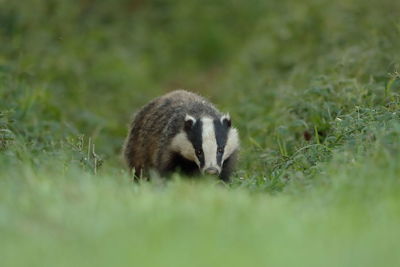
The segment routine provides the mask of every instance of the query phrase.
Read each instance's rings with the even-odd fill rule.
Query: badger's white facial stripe
[[[227,159],[233,152],[239,148],[239,139],[237,129],[233,128],[232,127],[229,131],[227,139],[227,142],[225,147],[225,151],[223,157],[223,161]]]
[[[195,154],[195,151],[192,144],[188,139],[186,133],[182,132],[179,133],[179,134],[174,137],[171,143],[171,150],[175,152],[180,154],[187,159],[193,161],[200,167],[200,163]]]
[[[222,171],[221,170],[220,166],[218,166],[216,157],[217,149],[217,144],[215,132],[213,119],[206,117],[205,117],[201,119],[202,123],[202,146],[204,157],[204,164],[203,171],[211,167],[218,169],[218,172]]]

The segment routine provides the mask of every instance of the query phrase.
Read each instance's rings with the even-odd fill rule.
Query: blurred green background
[[[22,1],[0,0],[0,256],[5,266],[127,266],[226,266],[395,266],[399,264],[400,174],[400,73],[400,2],[392,0],[314,0],[296,1],[226,0],[222,1],[146,0],[28,0]],[[230,113],[241,137],[241,157],[231,185],[222,185],[211,179],[196,181],[177,176],[169,182],[132,183],[120,157],[121,149],[131,117],[135,111],[154,97],[180,87],[205,95],[222,110]]]

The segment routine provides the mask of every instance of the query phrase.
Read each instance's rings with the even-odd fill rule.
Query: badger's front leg
[[[230,182],[230,177],[234,169],[236,163],[237,157],[237,152],[234,152],[233,154],[226,159],[223,163],[222,169],[220,174],[219,177],[219,178],[225,182]]]

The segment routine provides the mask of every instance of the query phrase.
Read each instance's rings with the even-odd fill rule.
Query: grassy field
[[[219,1],[73,0],[30,0],[22,1],[0,0],[0,266],[308,266],[398,266],[400,262],[400,76],[400,2],[391,0],[343,0]],[[242,146],[239,164],[231,184],[223,184],[211,178],[189,180],[177,175],[167,182],[157,180],[134,184],[119,156],[132,113],[152,98],[178,87],[192,90],[209,98],[223,111],[229,111],[240,133]]]

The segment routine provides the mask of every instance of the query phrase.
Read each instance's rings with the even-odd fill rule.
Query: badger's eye
[[[217,151],[220,155],[221,154],[224,152],[224,149],[221,147],[219,147]]]
[[[203,153],[203,151],[201,149],[197,149],[196,152],[196,154],[199,158]]]

